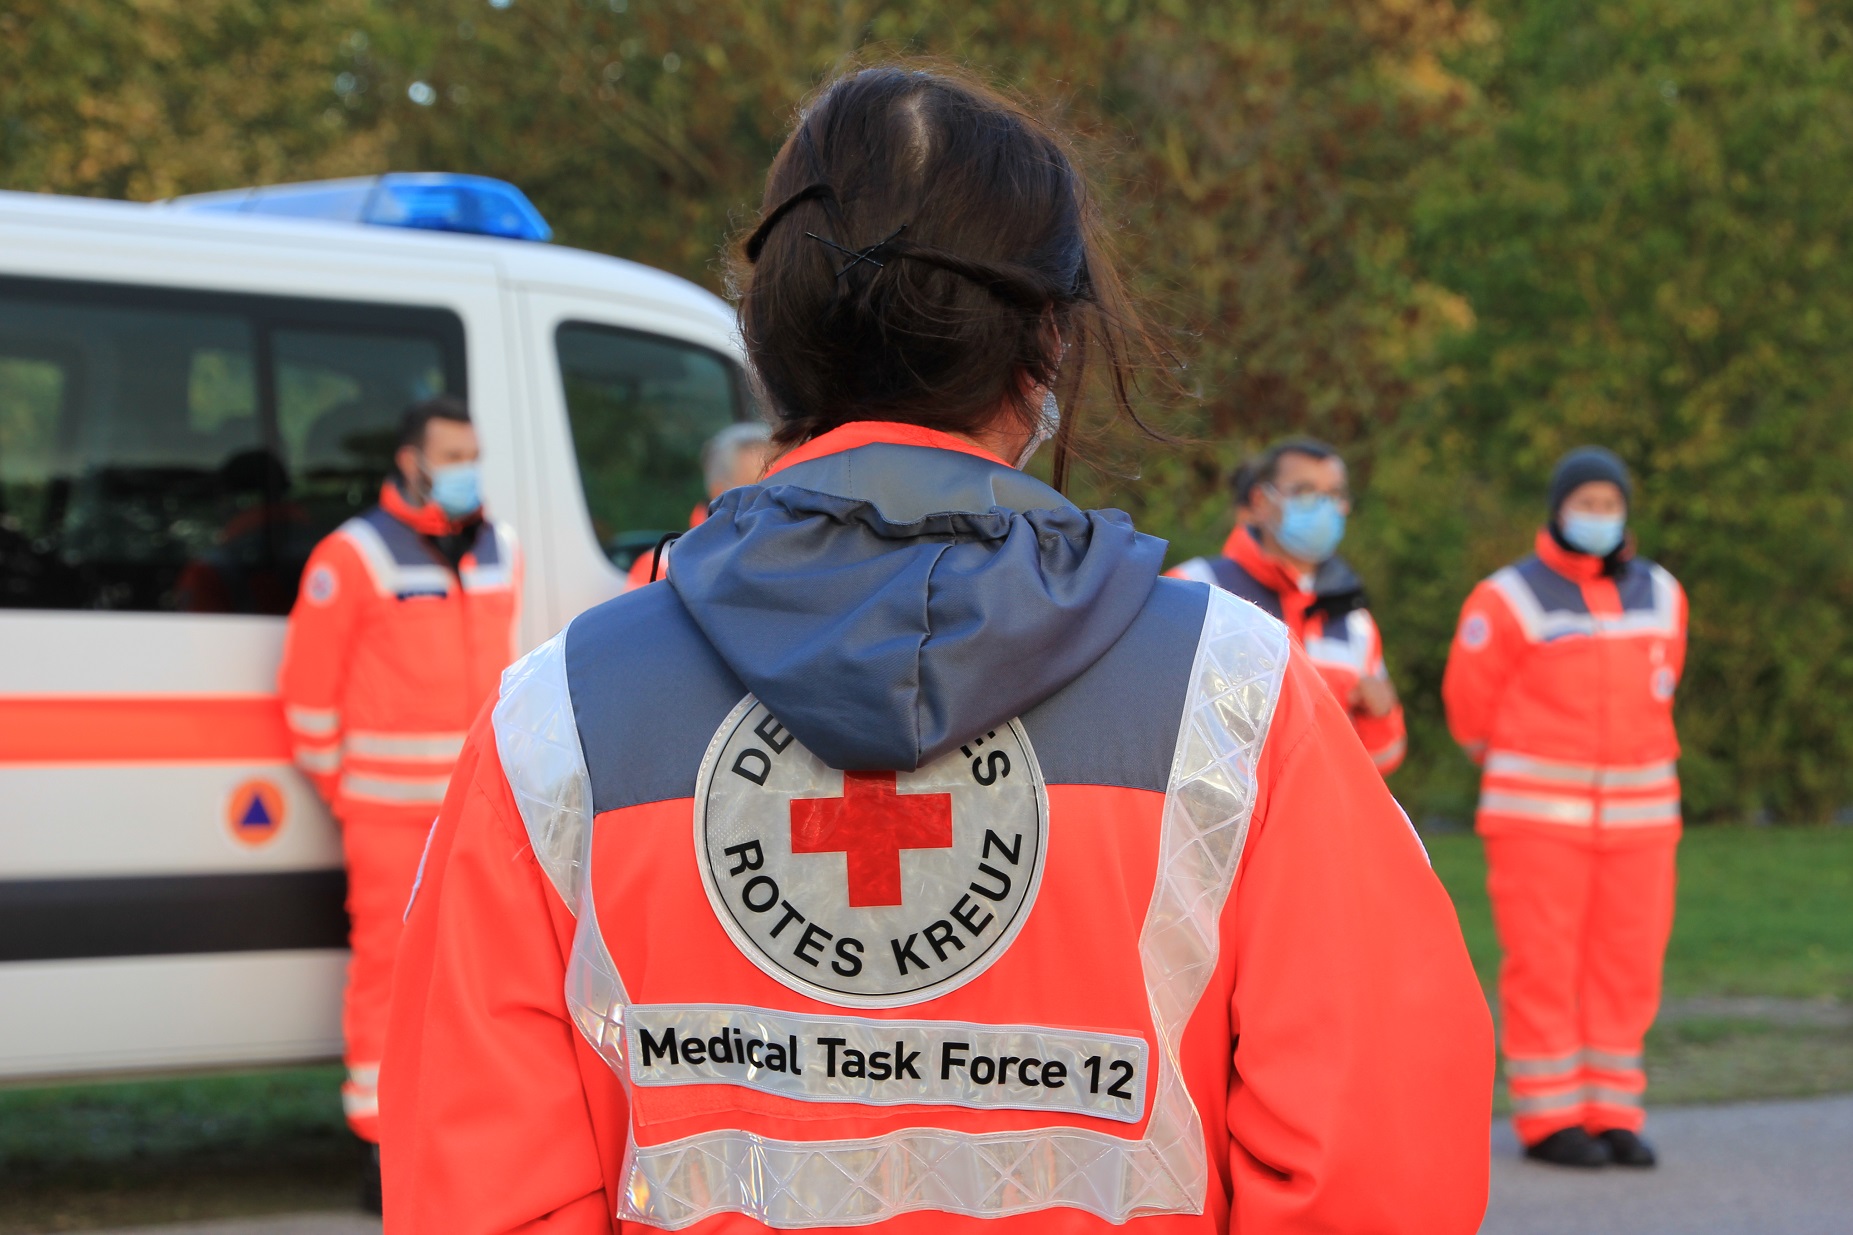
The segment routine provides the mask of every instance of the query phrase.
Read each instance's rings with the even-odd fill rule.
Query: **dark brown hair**
[[[803,111],[768,172],[760,222],[743,244],[735,276],[744,339],[759,392],[776,417],[775,441],[786,448],[853,420],[890,420],[966,434],[985,429],[1003,406],[1033,427],[1041,410],[1031,393],[1038,385],[1055,390],[1064,410],[1054,461],[1057,486],[1065,479],[1076,408],[1092,352],[1098,350],[1106,366],[1104,385],[1119,412],[1151,434],[1132,407],[1134,356],[1158,358],[1109,259],[1097,207],[1058,134],[1014,101],[948,70],[882,65],[855,71],[826,86]]]
[[[400,420],[399,447],[411,446],[422,448],[429,422],[439,419],[467,424],[472,422],[466,402],[454,395],[441,394],[416,402],[408,407]]]

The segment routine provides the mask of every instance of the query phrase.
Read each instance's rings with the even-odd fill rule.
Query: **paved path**
[[[1507,1124],[1495,1128],[1491,1202],[1481,1235],[1846,1235],[1853,1230],[1853,1096],[1813,1100],[1667,1109],[1651,1112],[1647,1135],[1659,1151],[1662,1165],[1651,1171],[1572,1171],[1523,1161]]]
[[[1661,1152],[1663,1166],[1651,1171],[1575,1172],[1523,1162],[1508,1126],[1495,1127],[1491,1206],[1481,1235],[1846,1235],[1853,1230],[1853,1096],[1804,1101],[1667,1109],[1652,1113],[1649,1134]],[[107,1235],[381,1235],[378,1221],[355,1214],[327,1213],[158,1226],[111,1232]]]

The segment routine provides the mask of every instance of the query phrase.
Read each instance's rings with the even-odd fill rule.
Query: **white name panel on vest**
[[[747,1007],[635,1005],[626,1011],[627,1054],[634,1085],[733,1084],[796,1100],[883,1105],[916,1104],[1068,1112],[1135,1124],[1145,1112],[1148,1050],[1143,1038],[1024,1026],[995,1026],[953,1022],[808,1016]]]

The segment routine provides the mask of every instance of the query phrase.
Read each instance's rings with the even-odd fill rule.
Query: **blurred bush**
[[[392,6],[357,0],[15,0],[0,17],[0,185],[131,198],[390,168],[472,170],[520,182],[568,243],[634,257],[722,288],[722,243],[755,217],[763,172],[800,99],[842,65],[898,52],[962,61],[1035,100],[1075,133],[1134,275],[1172,336],[1191,400],[1168,421],[1197,444],[1165,452],[1108,439],[1080,497],[1122,504],[1184,556],[1214,548],[1229,525],[1220,477],[1241,454],[1287,430],[1319,433],[1347,447],[1362,499],[1347,548],[1369,581],[1412,716],[1411,759],[1393,784],[1416,816],[1468,817],[1475,777],[1441,727],[1438,682],[1458,605],[1476,579],[1527,549],[1551,461],[1568,445],[1601,440],[1640,472],[1640,544],[1685,580],[1693,600],[1693,658],[1680,704],[1689,810],[1696,817],[1824,818],[1853,800],[1853,653],[1845,627],[1853,592],[1848,505],[1853,450],[1848,298],[1849,4],[1775,0],[1750,13],[1726,0],[1295,0],[1023,0],[1019,3],[752,0],[440,0]]]

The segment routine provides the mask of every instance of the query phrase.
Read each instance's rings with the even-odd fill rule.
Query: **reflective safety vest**
[[[511,528],[488,520],[474,520],[474,540],[454,570],[426,538],[456,529],[435,506],[411,508],[389,482],[377,507],[348,521],[323,540],[310,556],[290,619],[279,683],[296,762],[343,818],[356,809],[401,807],[436,809],[470,724],[514,655],[521,569],[519,552]]]
[[[1449,906],[1415,835],[1315,674],[1276,620],[1214,588],[1160,579],[1119,642],[1047,699],[912,771],[833,770],[730,672],[671,586],[642,588],[587,613],[508,672],[491,719],[472,734],[429,847],[401,946],[382,1092],[388,1210],[403,1233],[509,1231],[546,1218],[549,1231],[859,1229],[919,1214],[933,1231],[1100,1231],[1136,1218],[1152,1232],[1250,1232],[1321,1229],[1468,1235],[1484,1209],[1491,1024]]]
[[[1452,733],[1484,770],[1476,826],[1485,834],[1516,830],[1613,844],[1677,834],[1681,821],[1673,701],[1686,656],[1687,601],[1673,575],[1646,559],[1628,556],[1606,574],[1603,560],[1566,550],[1541,530],[1534,555],[1499,571],[1476,587],[1464,606],[1444,677],[1443,693]]]
[[[1172,577],[1208,583],[1242,597],[1283,621],[1352,719],[1354,727],[1379,770],[1386,776],[1401,765],[1406,753],[1406,724],[1401,702],[1386,716],[1376,717],[1349,703],[1353,689],[1367,677],[1388,677],[1380,633],[1363,599],[1362,584],[1349,565],[1339,558],[1329,559],[1311,578],[1301,578],[1285,564],[1267,555],[1248,528],[1239,525],[1231,534],[1220,557],[1188,559],[1167,573]]]

